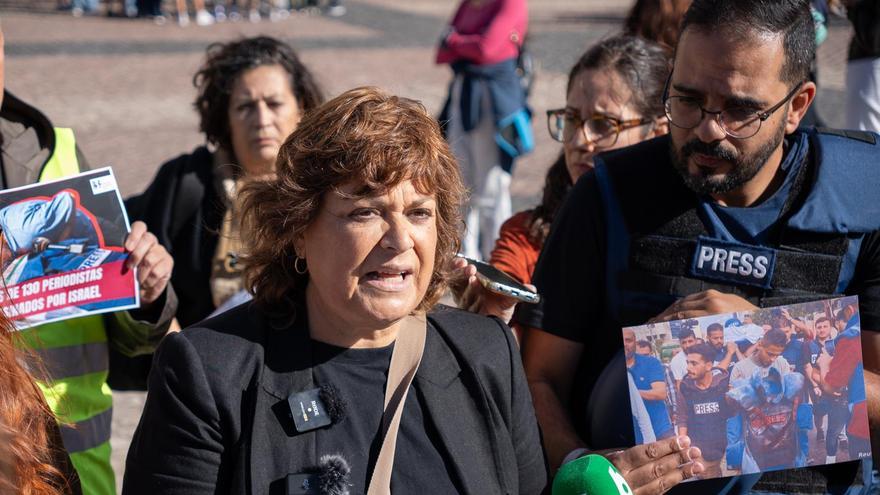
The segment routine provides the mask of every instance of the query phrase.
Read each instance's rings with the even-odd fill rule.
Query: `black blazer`
[[[153,181],[144,192],[127,200],[126,207],[131,221],[141,220],[145,222],[151,231],[174,258],[175,264],[171,279],[179,299],[177,318],[182,326],[187,327],[196,324],[215,310],[210,287],[211,262],[217,248],[219,232],[226,208],[215,187],[213,155],[204,145],[191,153],[182,155],[162,165]]]
[[[319,463],[313,433],[294,434],[285,399],[292,393],[313,388],[310,339],[306,331],[274,328],[267,317],[250,303],[165,338],[156,354],[146,405],[127,456],[123,494],[284,493],[283,482],[287,474],[301,472]],[[500,321],[445,307],[430,312],[425,352],[412,388],[438,428],[449,465],[453,466],[450,475],[467,494],[538,494],[546,485],[547,471],[534,412],[516,344],[509,329]]]

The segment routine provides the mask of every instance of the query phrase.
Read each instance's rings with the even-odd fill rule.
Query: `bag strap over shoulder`
[[[410,315],[403,320],[391,359],[385,391],[385,405],[382,421],[382,444],[369,484],[367,495],[389,495],[396,443],[401,419],[407,395],[420,363],[424,351],[427,329],[425,314]]]

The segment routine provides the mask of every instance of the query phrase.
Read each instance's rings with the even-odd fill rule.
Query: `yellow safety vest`
[[[49,379],[38,383],[50,407],[60,421],[64,444],[79,475],[84,495],[116,495],[115,479],[111,464],[110,436],[112,413],[111,391],[106,382],[109,368],[107,334],[102,317],[97,315],[41,325],[21,331],[21,345],[39,357]],[[41,183],[80,173],[74,135],[71,129],[55,128],[55,146],[39,177]]]

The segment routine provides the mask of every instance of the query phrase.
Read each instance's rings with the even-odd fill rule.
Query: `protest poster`
[[[104,168],[54,181],[0,191],[0,258],[4,283],[0,291],[0,307],[19,329],[75,317],[133,308],[139,306],[138,287],[134,271],[124,267],[128,256],[124,249],[124,241],[129,231],[129,222],[112,170]]]
[[[836,463],[871,457],[860,334],[860,320],[856,295],[832,299],[623,328],[626,364],[630,380],[630,400],[637,444],[685,433],[701,449],[706,469],[699,478],[704,479]]]

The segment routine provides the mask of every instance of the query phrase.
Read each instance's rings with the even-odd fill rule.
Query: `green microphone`
[[[552,485],[552,495],[633,495],[632,491],[619,471],[603,456],[591,454],[566,463],[558,470]]]

